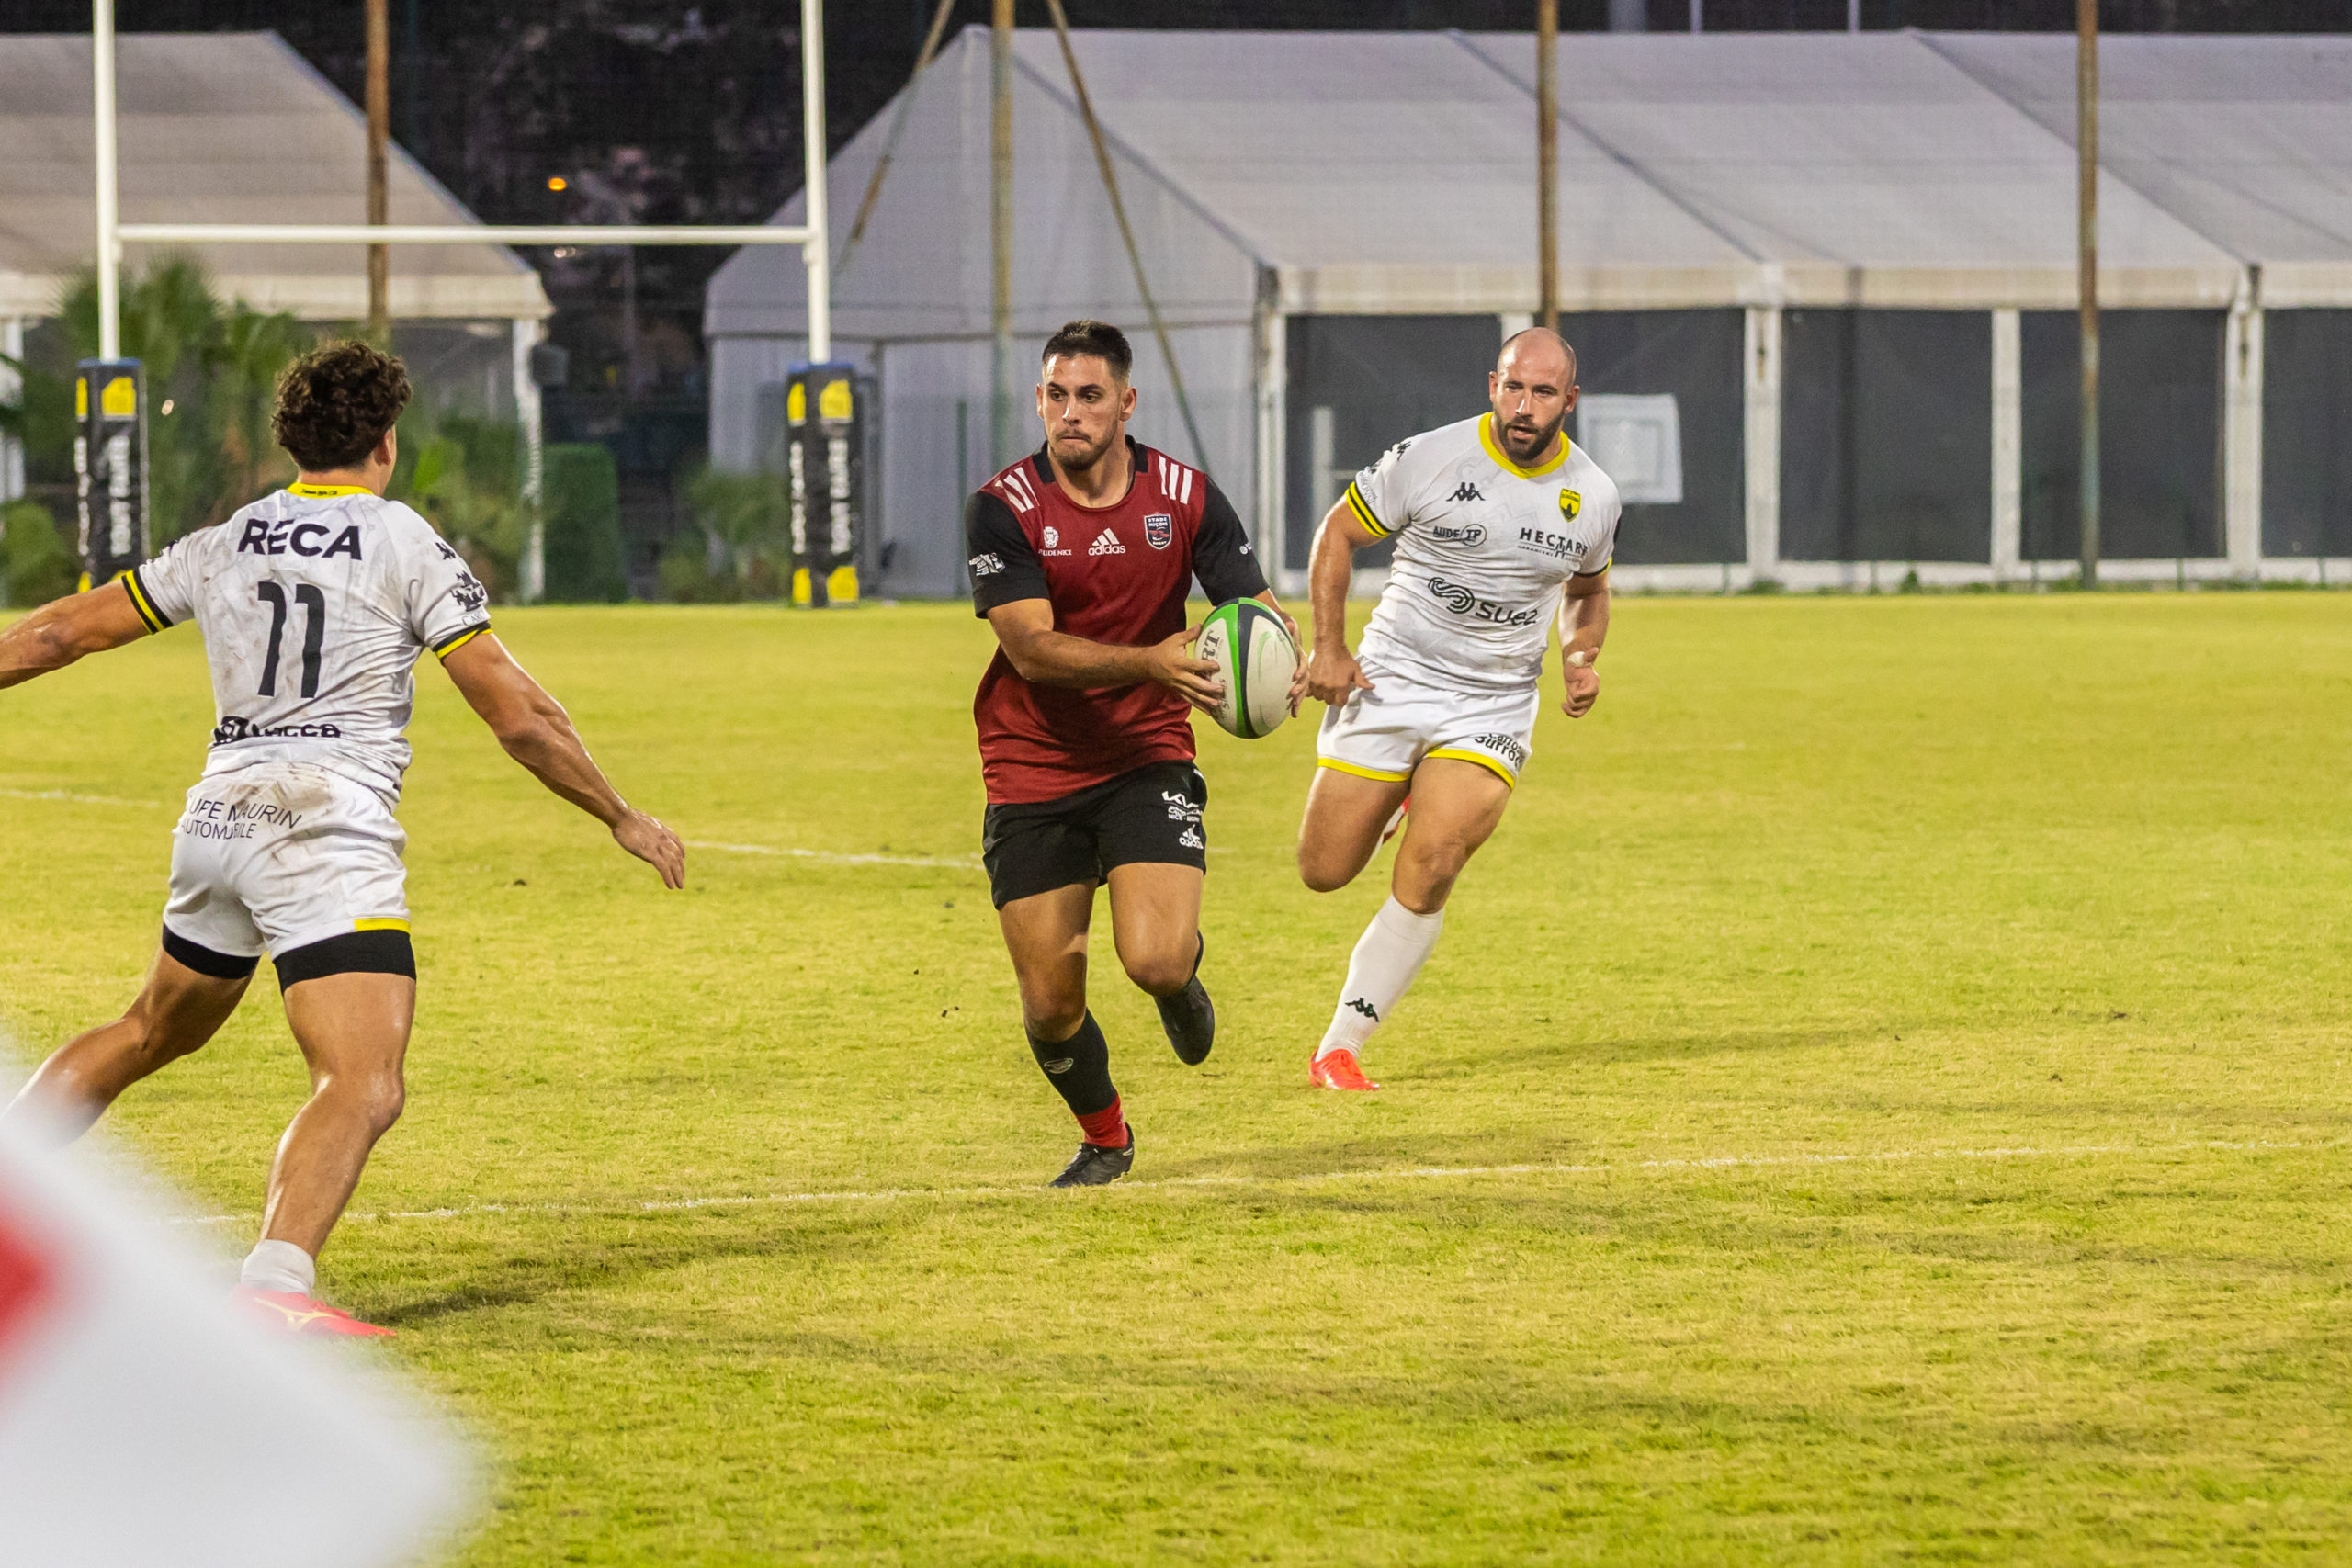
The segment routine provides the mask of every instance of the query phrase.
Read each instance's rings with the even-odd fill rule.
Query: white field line
[[[883,864],[932,867],[972,871],[980,869],[978,858],[933,858],[842,852],[702,840],[684,840],[688,848],[755,855],[805,859],[826,863],[853,865]],[[164,803],[75,793],[62,790],[30,791],[0,787],[0,798],[165,810]]]
[[[2346,1145],[2340,1142],[2233,1142],[2211,1140],[2159,1145],[2115,1145],[1868,1152],[1864,1153],[1653,1159],[1622,1164],[1524,1164],[1446,1168],[1397,1168],[1283,1176],[1238,1175],[1119,1181],[1116,1190],[1167,1190],[1227,1187],[1275,1187],[1516,1176],[1575,1176],[1922,1162],[2060,1159],[2108,1155],[2161,1156],[2204,1152],[2256,1152],[2335,1149]],[[450,1219],[483,1215],[568,1217],[673,1213],[707,1209],[828,1203],[880,1203],[919,1199],[945,1200],[1041,1196],[1048,1190],[1041,1185],[855,1190],[612,1201],[600,1203],[486,1203],[424,1210],[346,1214],[345,1220],[363,1222]],[[170,1220],[175,1224],[215,1225],[249,1222],[252,1215],[209,1215]]]
[[[978,857],[941,858],[894,855],[880,853],[851,853],[703,840],[684,840],[687,848],[763,856],[806,859],[826,863],[863,865],[904,865],[976,871],[981,868]]]
[[[29,791],[9,788],[0,788],[0,797],[31,801],[55,802],[113,807],[123,807],[145,809],[165,809],[164,803],[75,793],[62,790]]]

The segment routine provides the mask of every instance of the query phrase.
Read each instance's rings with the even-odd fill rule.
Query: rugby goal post
[[[493,243],[514,245],[788,245],[799,247],[807,274],[809,361],[820,366],[831,360],[827,146],[824,92],[823,0],[800,0],[804,142],[805,219],[801,225],[452,225],[124,223],[119,220],[114,0],[93,0],[95,161],[98,310],[101,361],[120,360],[120,267],[126,242],[194,245],[253,243],[327,244],[446,245]],[[537,599],[544,583],[544,525],[535,517],[523,577],[524,598]],[[536,512],[540,491],[539,439],[535,407],[525,430],[531,466],[526,495]]]

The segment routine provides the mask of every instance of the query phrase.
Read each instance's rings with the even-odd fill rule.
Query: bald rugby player
[[[1597,661],[1610,622],[1608,576],[1621,509],[1617,487],[1562,429],[1577,399],[1575,352],[1556,333],[1536,327],[1512,336],[1489,376],[1490,412],[1401,441],[1356,477],[1319,526],[1309,567],[1315,643],[1295,689],[1327,705],[1298,850],[1302,880],[1318,893],[1347,886],[1403,821],[1389,896],[1354,948],[1331,1022],[1310,1061],[1310,1081],[1336,1090],[1374,1091],[1361,1059],[1377,1027],[1391,1015],[1435,946],[1456,879],[1497,828],[1529,758],[1546,644],[1555,626],[1563,654],[1563,712],[1580,718],[1598,700]],[[1355,650],[1346,641],[1346,596],[1356,552],[1385,539],[1397,546],[1387,584]]]

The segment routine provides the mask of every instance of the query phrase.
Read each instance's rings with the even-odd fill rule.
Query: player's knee
[[[1031,1036],[1053,1042],[1065,1039],[1082,1024],[1087,1010],[1083,989],[1054,989],[1043,992],[1023,991],[1023,1025]]]
[[[346,1091],[373,1136],[381,1137],[398,1122],[405,1107],[405,1089],[401,1074],[391,1072],[358,1075],[349,1080]]]
[[[1193,977],[1199,951],[1197,942],[1189,942],[1181,947],[1131,955],[1122,953],[1122,964],[1133,984],[1154,997],[1170,996],[1182,990]]]
[[[371,1085],[367,1102],[369,1124],[378,1136],[383,1135],[398,1122],[405,1108],[405,1086],[399,1077],[394,1077]]]
[[[1311,849],[1303,842],[1298,849],[1297,864],[1303,884],[1310,890],[1320,893],[1339,890],[1351,882],[1359,868],[1325,850]]]
[[[142,997],[115,1023],[127,1052],[146,1071],[152,1071],[197,1050],[203,1043],[201,1039],[189,1038],[185,1030],[175,1030]]]

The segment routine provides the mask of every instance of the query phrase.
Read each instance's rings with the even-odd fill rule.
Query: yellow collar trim
[[[1560,451],[1550,461],[1533,468],[1521,467],[1509,457],[1493,434],[1493,415],[1489,413],[1479,418],[1478,434],[1481,444],[1489,458],[1507,471],[1523,479],[1539,479],[1552,474],[1564,465],[1574,446],[1564,434],[1560,435]]]
[[[300,498],[317,499],[353,495],[371,495],[375,493],[366,487],[355,485],[321,485],[298,482],[286,487],[288,492]]]

